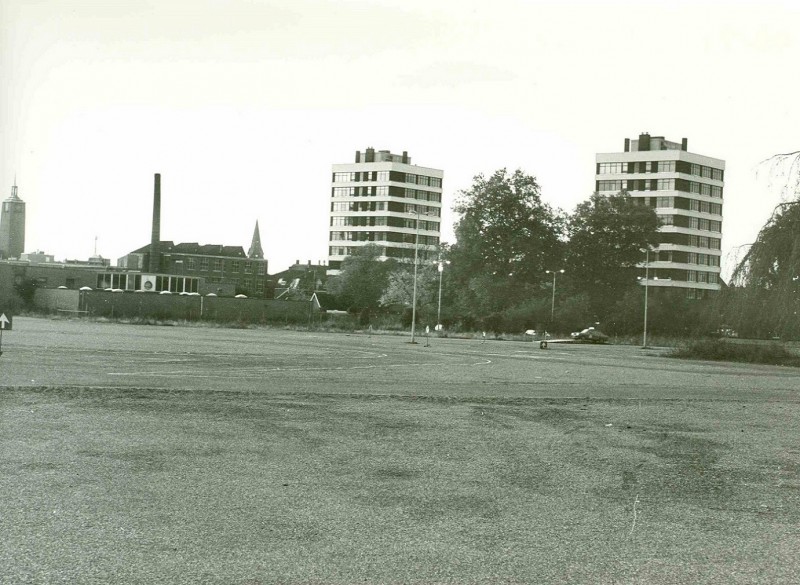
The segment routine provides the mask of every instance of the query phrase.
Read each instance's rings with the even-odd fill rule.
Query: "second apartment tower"
[[[679,143],[644,133],[636,140],[625,139],[624,152],[596,154],[596,192],[606,195],[626,191],[633,197],[654,208],[661,224],[657,248],[649,256],[648,284],[652,287],[667,287],[684,291],[688,298],[702,298],[720,290],[720,270],[723,198],[725,164],[723,160],[688,152],[688,142],[685,138]]]
[[[413,165],[406,151],[401,156],[387,151],[368,148],[363,152],[356,152],[354,163],[333,165],[330,205],[329,248],[329,274],[338,274],[343,260],[359,248],[373,243],[380,248],[382,258],[413,259],[415,247],[418,241],[420,259],[424,258],[439,245],[441,230],[442,188],[443,170]]]

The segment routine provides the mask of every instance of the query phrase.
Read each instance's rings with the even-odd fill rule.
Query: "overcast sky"
[[[595,153],[622,151],[624,139],[645,132],[675,141],[688,137],[690,151],[727,160],[722,273],[730,272],[729,252],[752,241],[780,197],[781,179],[757,164],[772,154],[800,150],[800,2],[698,2],[677,0],[628,2],[411,0],[170,0],[146,1],[0,0],[0,200],[8,196],[16,174],[20,196],[27,202],[26,251],[43,250],[57,258],[88,258],[94,251],[113,260],[149,242],[154,172],[162,173],[162,239],[249,246],[255,221],[259,220],[264,251],[273,274],[297,260],[326,260],[331,164],[352,162],[355,151],[369,147],[409,153],[414,164],[444,169],[443,240],[453,242],[451,206],[458,191],[469,187],[474,174],[520,168],[539,179],[546,202],[569,211],[593,192]]]

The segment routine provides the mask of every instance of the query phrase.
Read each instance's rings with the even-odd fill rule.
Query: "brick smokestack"
[[[159,272],[160,258],[160,218],[161,196],[161,176],[157,172],[154,177],[153,215],[149,261],[149,273],[155,273]]]

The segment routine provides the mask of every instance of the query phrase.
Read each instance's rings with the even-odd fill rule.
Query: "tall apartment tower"
[[[661,222],[659,242],[655,251],[650,253],[647,284],[651,287],[670,287],[684,290],[687,298],[703,298],[720,289],[719,282],[721,250],[723,197],[725,161],[688,152],[686,137],[679,143],[644,133],[636,140],[625,139],[624,152],[596,154],[596,192],[607,195],[625,191],[654,208]]]
[[[330,212],[329,243],[329,274],[337,274],[343,260],[361,246],[376,244],[381,248],[381,259],[394,258],[413,259],[418,237],[418,252],[420,260],[426,257],[440,244],[443,170],[413,165],[406,151],[401,155],[393,154],[386,150],[377,151],[368,147],[364,152],[356,152],[354,164],[333,164]]]
[[[19,198],[17,191],[17,186],[15,181],[10,197],[3,202],[0,212],[0,259],[9,258],[19,258],[24,251],[25,237],[25,202]]]

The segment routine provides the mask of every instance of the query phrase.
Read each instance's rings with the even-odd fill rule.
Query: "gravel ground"
[[[787,368],[679,361],[633,347],[568,346],[434,339],[411,346],[407,337],[179,327],[155,327],[16,318],[13,331],[4,334],[0,378],[0,583],[648,583],[800,583],[800,449],[798,395],[800,372]]]

